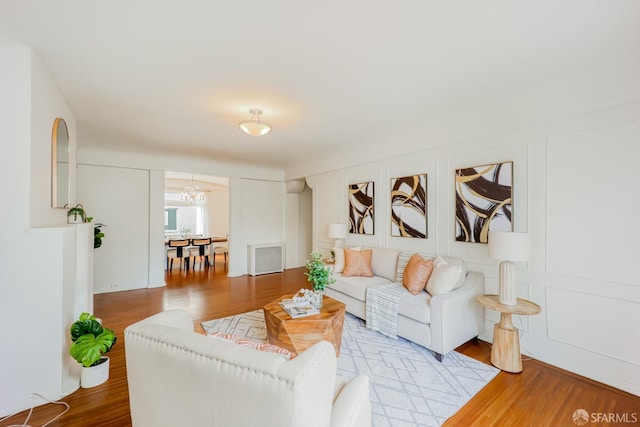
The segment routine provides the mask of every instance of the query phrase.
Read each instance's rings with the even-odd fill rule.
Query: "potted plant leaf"
[[[115,344],[117,339],[113,330],[103,327],[95,317],[89,313],[83,312],[80,316],[78,320],[71,325],[70,332],[72,343],[69,352],[72,357],[82,365],[81,378],[81,387],[86,388],[94,387],[103,383],[109,378],[109,358],[105,355]]]
[[[81,204],[77,204],[76,206],[72,207],[65,205],[65,207],[68,207],[67,216],[67,223],[71,224],[82,223],[87,222],[87,217],[84,208]]]
[[[99,248],[102,244],[102,239],[105,235],[101,228],[107,226],[104,224],[100,223],[96,223],[94,227],[94,249]]]
[[[313,252],[310,259],[306,261],[306,266],[307,272],[303,273],[308,277],[308,282],[311,282],[313,289],[318,296],[318,301],[317,308],[322,307],[322,299],[326,286],[336,282],[332,275],[330,267],[326,267],[322,259],[322,254],[315,252]]]

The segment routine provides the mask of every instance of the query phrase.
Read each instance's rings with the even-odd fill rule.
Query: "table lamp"
[[[347,225],[339,223],[330,223],[329,226],[329,237],[335,239],[334,247],[342,247],[342,239],[346,239],[347,235]]]
[[[530,249],[530,235],[527,233],[505,232],[498,232],[490,231],[488,237],[488,249],[490,258],[503,260],[499,267],[499,303],[506,305],[516,305],[517,301],[515,279],[515,267],[512,261],[528,261]]]

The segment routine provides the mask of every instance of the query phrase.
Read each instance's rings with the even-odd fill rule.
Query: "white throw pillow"
[[[345,265],[345,261],[344,248],[333,247],[332,249],[334,252],[334,260],[333,273],[342,273],[344,269]],[[358,251],[362,249],[359,245],[358,247],[347,248],[349,249]]]
[[[453,290],[458,287],[460,279],[462,275],[462,266],[449,264],[445,259],[438,255],[433,261],[433,270],[426,286],[426,291],[433,296],[441,294],[445,294]]]
[[[333,247],[332,249],[334,253],[334,261],[333,272],[336,273],[340,273],[344,270],[345,262],[345,257],[343,248]]]

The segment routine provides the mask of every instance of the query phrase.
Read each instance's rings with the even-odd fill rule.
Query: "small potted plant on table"
[[[109,357],[103,356],[116,344],[116,337],[114,332],[110,329],[104,328],[96,318],[88,313],[82,313],[77,321],[73,323],[70,329],[72,344],[69,351],[71,356],[78,362],[82,364],[81,381],[81,387],[86,388],[94,387],[103,383],[109,379]]]
[[[312,283],[313,290],[318,296],[316,305],[316,309],[322,307],[322,301],[326,286],[336,282],[332,275],[330,267],[326,267],[322,259],[322,254],[315,252],[313,252],[310,259],[306,261],[306,266],[307,272],[303,273],[308,277],[308,281]]]

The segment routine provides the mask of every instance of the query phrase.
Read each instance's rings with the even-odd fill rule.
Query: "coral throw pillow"
[[[423,259],[420,255],[416,253],[410,259],[405,268],[403,276],[403,284],[409,292],[415,295],[419,294],[424,290],[428,280],[433,270],[433,261]]]
[[[295,358],[295,354],[285,349],[278,346],[266,343],[259,343],[232,334],[216,331],[208,333],[209,337],[226,341],[261,351],[275,353],[284,356],[288,360]]]
[[[371,266],[372,249],[356,251],[357,250],[344,249],[345,259],[345,266],[342,275],[345,277],[354,276],[373,277]]]

